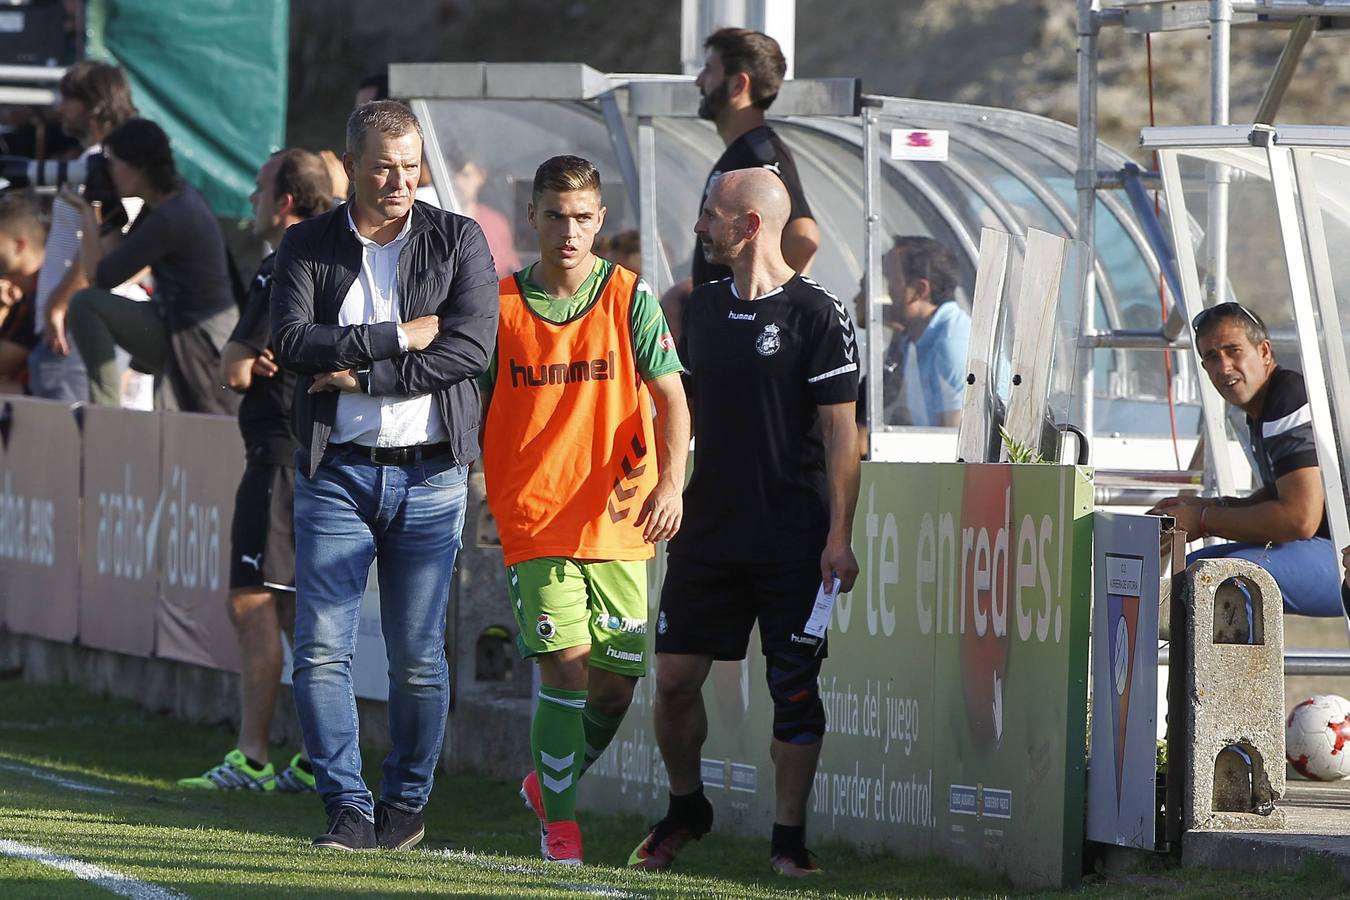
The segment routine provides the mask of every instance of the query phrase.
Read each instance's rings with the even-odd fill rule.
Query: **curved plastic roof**
[[[603,172],[608,210],[605,234],[637,228],[643,138],[632,110],[635,103],[650,117],[654,228],[659,240],[657,268],[647,273],[660,291],[687,273],[699,200],[706,179],[723,147],[711,124],[693,117],[688,97],[698,98],[687,78],[602,75],[584,67],[476,66],[393,66],[390,73],[396,95],[422,98],[452,172],[470,158],[487,170],[478,201],[502,212],[518,246],[534,240],[524,217],[534,167],[553,153],[576,153],[594,160]],[[963,264],[959,300],[969,307],[981,227],[995,227],[1023,239],[1029,227],[1075,239],[1077,129],[1030,113],[870,95],[862,99],[862,114],[874,115],[880,178],[876,198],[882,234],[926,234],[952,246]],[[779,115],[771,123],[791,149],[822,237],[812,276],[846,300],[857,292],[865,267],[865,125],[861,115]],[[1140,222],[1124,193],[1101,191],[1096,202],[1097,329],[1156,329],[1160,326],[1159,267]],[[1130,415],[1136,399],[1166,397],[1165,375],[1159,351],[1095,350],[1097,431],[1165,433],[1165,418]],[[943,130],[949,135],[949,157],[944,163],[892,159],[889,145],[892,128]],[[789,96],[788,83],[772,113],[829,106],[841,93],[833,83],[814,91],[809,81]],[[1119,170],[1131,162],[1124,154],[1099,143],[1099,169]],[[1185,354],[1176,354],[1182,399],[1190,399],[1185,380],[1194,372]],[[1183,409],[1183,430],[1196,413]]]

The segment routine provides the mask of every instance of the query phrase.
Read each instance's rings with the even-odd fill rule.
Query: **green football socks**
[[[583,719],[587,691],[569,691],[541,686],[531,729],[531,745],[539,780],[543,803],[548,822],[575,821],[576,788],[586,744],[586,735]]]
[[[587,703],[582,712],[584,731],[585,754],[580,772],[584,774],[600,757],[612,741],[623,720],[623,715],[615,717],[602,714]]]

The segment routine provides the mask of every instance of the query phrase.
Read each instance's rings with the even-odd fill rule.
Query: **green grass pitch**
[[[580,814],[588,865],[577,869],[545,865],[538,859],[538,836],[532,815],[521,806],[512,781],[441,775],[427,810],[427,840],[414,851],[349,854],[311,850],[308,840],[323,829],[323,813],[316,797],[186,791],[176,788],[175,779],[204,770],[232,745],[229,731],[187,725],[70,687],[0,679],[0,896],[8,900],[59,897],[115,897],[99,882],[15,854],[14,847],[33,848],[135,880],[119,882],[125,896],[214,898],[466,896],[470,897],[755,898],[821,896],[992,897],[1017,893],[997,877],[935,860],[903,860],[887,855],[863,855],[839,846],[816,846],[827,874],[806,883],[787,882],[767,870],[767,821],[762,841],[714,834],[686,849],[673,873],[631,873],[621,866],[649,823],[636,817]],[[1325,892],[1328,873],[1313,868],[1261,877],[1183,869],[1160,863],[1139,874],[1089,878],[1080,889],[1055,896],[1112,897],[1169,896],[1204,897],[1309,896]],[[377,785],[379,758],[369,753],[367,782]]]

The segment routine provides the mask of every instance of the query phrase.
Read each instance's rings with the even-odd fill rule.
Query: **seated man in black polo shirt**
[[[1174,497],[1163,500],[1151,512],[1172,516],[1192,540],[1216,535],[1231,542],[1203,548],[1188,555],[1188,563],[1207,558],[1244,558],[1266,568],[1280,588],[1286,612],[1312,616],[1339,616],[1343,614],[1336,550],[1330,538],[1307,392],[1302,374],[1277,366],[1266,326],[1254,313],[1231,301],[1205,310],[1192,323],[1200,363],[1223,399],[1244,411],[1261,486],[1247,497]]]

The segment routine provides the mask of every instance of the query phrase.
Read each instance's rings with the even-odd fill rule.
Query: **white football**
[[[1286,757],[1290,765],[1301,775],[1312,780],[1327,781],[1339,780],[1350,774],[1350,702],[1338,695],[1316,695],[1297,704],[1289,713],[1286,724]]]

